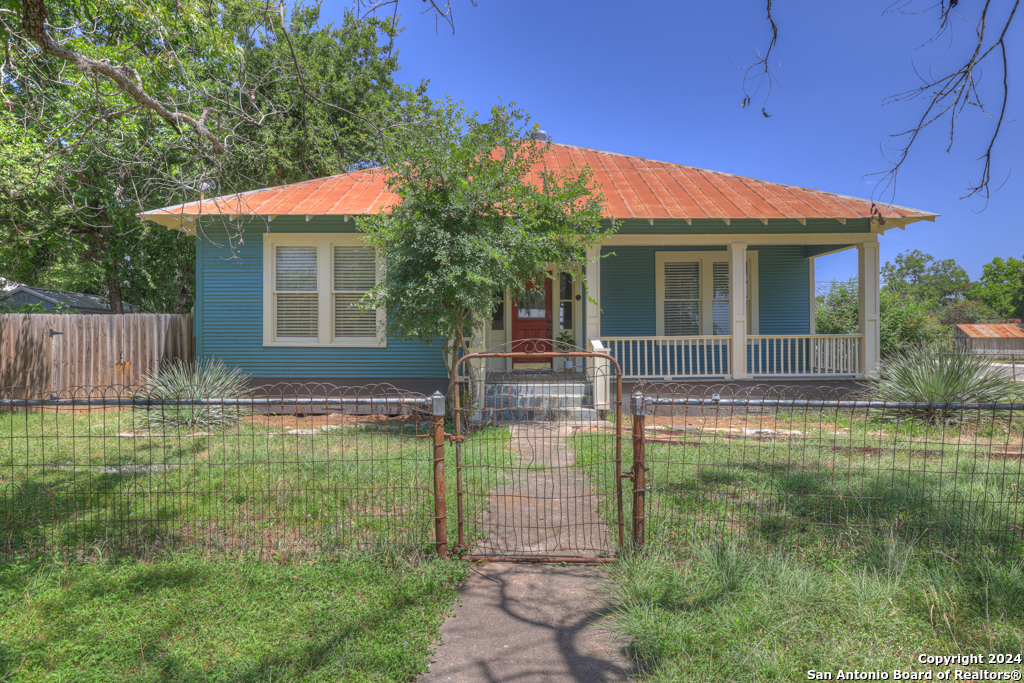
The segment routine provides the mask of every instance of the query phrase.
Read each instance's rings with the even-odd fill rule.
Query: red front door
[[[511,331],[514,351],[532,353],[552,351],[552,278],[545,278],[543,287],[538,287],[533,283],[528,284],[526,295],[515,301],[512,312]],[[541,358],[513,357],[513,363],[539,363],[551,365],[552,361],[551,357]],[[532,344],[521,340],[546,340]]]

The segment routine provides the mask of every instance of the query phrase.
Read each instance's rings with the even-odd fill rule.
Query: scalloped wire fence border
[[[634,384],[628,398],[634,436],[634,452],[643,454],[645,510],[639,515],[646,523],[646,543],[678,548],[695,540],[730,539],[784,548],[861,545],[881,533],[950,555],[978,549],[1020,556],[1024,549],[1024,403],[929,403],[872,401],[835,386],[719,384],[715,386],[660,382]]]
[[[143,386],[70,387],[56,394],[17,387],[0,392],[0,552],[145,555],[173,548],[195,548],[205,552],[255,556],[267,560],[303,559],[340,552],[383,552],[419,558],[435,550],[430,397],[384,384],[353,387],[281,383],[253,388],[236,398],[193,395],[179,399],[160,399],[147,395]],[[224,426],[207,430],[174,428],[194,417],[197,425],[213,414]]]
[[[386,385],[350,387],[282,383],[254,388],[236,400],[197,395],[184,400],[156,400],[139,387],[70,387],[57,395],[14,388],[0,392],[0,552],[145,555],[176,547],[281,561],[351,551],[426,556],[439,549],[435,524],[443,515],[434,508],[430,398]],[[720,384],[711,386],[661,382],[634,385],[643,397],[643,413],[623,420],[644,419],[638,433],[645,457],[638,468],[627,444],[621,462],[627,517],[630,498],[641,501],[642,539],[651,547],[720,538],[745,539],[782,546],[862,544],[873,534],[897,534],[950,555],[976,547],[1020,555],[1024,544],[1024,404],[888,403],[841,396],[837,387]],[[240,411],[234,427],[206,432],[154,432],[143,418],[154,413],[216,409]],[[455,511],[457,485],[448,484],[449,510]],[[464,510],[466,527],[480,521],[475,510]],[[455,547],[456,524],[449,524],[446,539]]]

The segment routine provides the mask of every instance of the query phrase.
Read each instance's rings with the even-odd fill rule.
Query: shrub
[[[889,355],[903,347],[932,341],[936,334],[934,319],[922,303],[886,288],[880,292],[880,341],[882,355]],[[832,283],[827,291],[817,297],[816,310],[815,332],[819,334],[857,334],[859,329],[858,281],[854,278],[847,281],[837,281]]]
[[[205,359],[197,362],[176,361],[166,365],[155,375],[146,378],[146,395],[159,399],[208,398],[241,398],[248,395],[247,384],[249,376],[236,369],[228,368],[221,360]],[[248,410],[238,406],[200,405],[156,405],[145,409],[145,418],[151,431],[207,431],[232,427]]]
[[[947,403],[978,402],[994,402],[1008,400],[1018,392],[1017,382],[991,371],[989,361],[960,347],[947,347],[930,344],[904,348],[884,358],[881,364],[881,377],[874,385],[872,393],[876,399],[887,401]],[[949,417],[946,410],[925,410],[924,413],[932,417]]]
[[[42,303],[29,303],[15,304],[9,301],[0,302],[0,314],[69,314],[78,313],[81,311],[69,309],[67,302],[60,302],[47,309]]]

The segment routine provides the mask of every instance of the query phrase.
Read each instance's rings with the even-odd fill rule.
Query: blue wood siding
[[[758,248],[759,290],[760,303],[759,312],[760,334],[810,334],[810,300],[809,265],[802,246],[772,246]]]
[[[262,258],[263,250],[262,235],[267,225],[261,221],[246,226],[241,244],[234,240],[234,248],[229,247],[223,228],[204,226],[204,239],[197,240],[197,271],[196,332],[197,354],[201,357],[213,357],[256,377],[293,377],[335,379],[351,377],[412,378],[442,378],[447,376],[439,344],[432,345],[388,339],[387,348],[296,348],[263,346]],[[271,223],[273,233],[354,232],[354,222],[331,217],[315,217],[309,222],[299,219],[280,217]]]
[[[615,254],[603,259],[601,265],[601,331],[604,336],[652,336],[656,334],[655,253],[659,251],[725,251],[725,247],[620,247],[603,247],[602,254]],[[759,329],[761,334],[809,334],[809,265],[802,246],[752,246],[748,249],[758,251],[759,291]]]
[[[279,217],[269,224],[259,219],[245,225],[240,239],[229,240],[222,225],[204,225],[196,247],[197,298],[195,307],[197,355],[218,358],[256,377],[294,377],[336,379],[352,377],[411,378],[444,378],[446,374],[438,342],[432,345],[389,339],[386,348],[332,348],[264,347],[262,337],[262,235],[268,228],[275,233],[355,232],[355,221],[344,222],[340,217],[314,216],[309,222],[300,217]],[[601,270],[602,333],[611,336],[652,336],[656,334],[655,253],[661,251],[727,251],[725,247],[604,247],[602,254],[615,254],[603,260]],[[760,334],[808,334],[810,289],[806,246],[749,246],[759,252]],[[717,357],[693,361],[727,368],[728,358]],[[677,231],[677,226],[662,227],[659,222],[644,232]],[[830,224],[812,226],[818,231],[835,230]],[[862,226],[847,225],[845,232],[855,232]],[[756,221],[750,225],[763,233],[764,226]],[[740,226],[734,221],[729,232],[735,234]],[[787,224],[782,232],[797,229]],[[701,225],[702,232],[713,232]]]

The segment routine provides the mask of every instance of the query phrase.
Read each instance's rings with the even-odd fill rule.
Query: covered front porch
[[[593,283],[591,297],[585,302],[586,348],[609,354],[619,362],[625,379],[638,381],[838,380],[871,378],[877,374],[879,339],[879,259],[877,235],[869,232],[850,245],[850,234],[762,235],[745,234],[722,237],[663,235],[614,235],[603,247],[588,254],[588,281]],[[858,250],[859,334],[831,335],[815,334],[814,258],[846,249]]]
[[[626,381],[727,381],[854,380],[872,377],[877,373],[879,338],[879,261],[877,235],[871,231],[858,234],[742,234],[719,236],[695,235],[615,235],[588,254],[587,278],[591,291],[554,270],[547,285],[528,304],[505,297],[493,318],[474,334],[473,351],[540,337],[607,354],[618,361]],[[860,328],[857,334],[827,335],[815,333],[815,258],[846,249],[857,249],[859,268]],[[542,371],[541,364],[522,362],[513,357],[486,359],[485,375],[520,370]],[[564,372],[560,359],[546,368]]]

